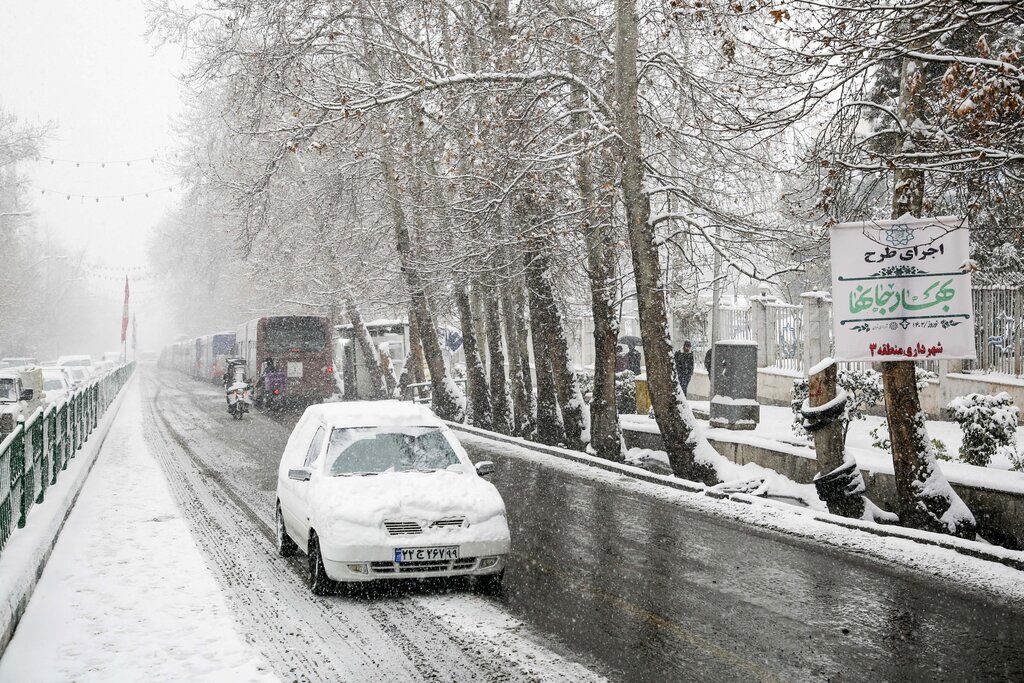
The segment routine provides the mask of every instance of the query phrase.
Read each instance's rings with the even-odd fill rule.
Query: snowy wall
[[[1012,485],[1002,485],[997,480],[999,472],[957,463],[952,467],[943,469],[953,487],[977,518],[979,535],[989,541],[1013,549],[1024,549],[1024,489]],[[811,483],[818,468],[813,449],[779,443],[747,434],[723,433],[724,430],[709,430],[708,437],[715,450],[738,464],[754,463],[772,469],[799,483]],[[895,480],[890,468],[873,463],[874,469],[864,469],[864,463],[859,460],[868,495],[875,503],[888,510],[895,509],[896,499]],[[623,436],[629,448],[636,447],[664,451],[661,435],[654,431],[637,431],[623,424]]]

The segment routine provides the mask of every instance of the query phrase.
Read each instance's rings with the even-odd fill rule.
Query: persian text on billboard
[[[847,361],[923,360],[975,358],[974,327],[969,268],[969,232],[965,221],[954,217],[919,219],[907,216],[899,220],[840,224],[831,229],[831,257],[835,359]]]

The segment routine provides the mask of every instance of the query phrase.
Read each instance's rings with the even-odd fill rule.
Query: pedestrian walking
[[[674,362],[677,380],[682,391],[685,396],[688,390],[688,386],[693,376],[695,360],[690,341],[685,341],[682,350],[676,350],[673,355]]]

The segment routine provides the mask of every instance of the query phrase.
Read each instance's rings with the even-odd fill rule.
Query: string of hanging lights
[[[141,157],[114,159],[73,159],[40,155],[35,157],[36,161],[53,166],[58,165],[72,165],[76,167],[88,167],[111,168],[139,166],[148,164],[153,165],[159,162],[181,159],[182,154],[177,152],[159,153]]]
[[[166,193],[171,193],[182,183],[175,183],[175,184],[154,188],[142,191],[110,194],[85,194],[56,190],[48,188],[40,188],[40,194],[43,196],[52,196],[63,197],[67,200],[77,199],[82,202],[91,201],[98,203],[102,200],[119,200],[122,202],[129,198],[151,198],[151,196]]]

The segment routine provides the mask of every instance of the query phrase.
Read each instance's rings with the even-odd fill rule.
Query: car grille
[[[408,520],[400,520],[398,521],[385,521],[384,525],[389,534],[393,536],[404,535],[413,535],[423,533],[423,527],[419,522]],[[458,528],[464,526],[465,522],[465,517],[461,516],[436,520],[430,524],[430,528]]]
[[[456,527],[462,527],[466,519],[463,517],[456,517],[454,518],[449,518],[438,520],[432,523],[431,527],[439,528]]]
[[[384,525],[390,535],[412,535],[422,533],[422,528],[419,523],[412,521],[385,521]]]
[[[455,570],[469,570],[474,568],[479,558],[473,557],[467,557],[454,560],[405,562],[400,564],[386,561],[370,562],[371,573],[378,574],[389,574],[443,572]]]

